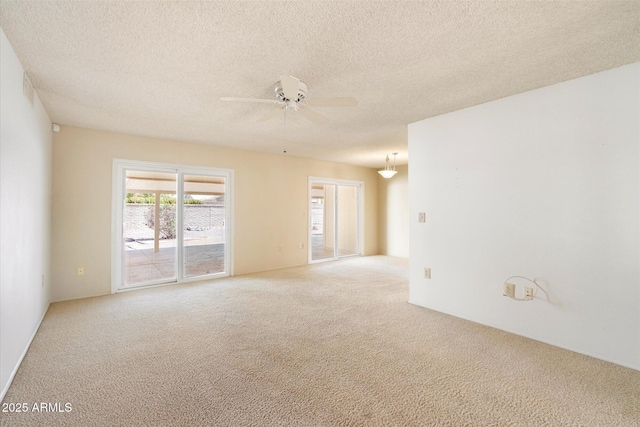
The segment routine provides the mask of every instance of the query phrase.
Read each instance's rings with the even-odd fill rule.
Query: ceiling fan
[[[288,75],[281,75],[279,81],[275,83],[274,87],[276,96],[276,100],[251,98],[231,97],[225,97],[219,98],[223,101],[232,101],[262,103],[271,104],[278,107],[265,115],[260,120],[267,120],[275,117],[284,111],[291,110],[296,111],[304,117],[318,126],[327,122],[327,118],[312,110],[308,107],[354,107],[358,105],[358,101],[354,98],[348,97],[321,98],[307,99],[307,85],[298,78]]]

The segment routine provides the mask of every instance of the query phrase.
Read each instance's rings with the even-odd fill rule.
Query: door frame
[[[233,196],[234,186],[233,180],[234,170],[228,169],[174,164],[120,159],[113,158],[112,166],[111,236],[111,294],[139,289],[205,280],[220,277],[233,276],[234,268],[233,252],[234,220]],[[183,238],[182,221],[182,209],[176,209],[177,234],[176,245],[177,264],[176,269],[176,281],[147,285],[123,287],[124,259],[124,251],[122,246],[123,228],[123,214],[126,179],[125,174],[126,170],[172,173],[176,173],[176,198],[179,202],[183,194],[182,182],[184,174],[224,176],[225,183],[225,272],[203,276],[199,276],[186,279],[182,277],[184,271],[182,242]],[[182,202],[175,205],[183,206]]]
[[[310,176],[308,178],[308,220],[307,229],[308,237],[307,241],[308,253],[308,264],[330,261],[348,257],[361,256],[364,254],[364,193],[365,183],[361,181]],[[313,260],[312,233],[312,186],[315,184],[328,185],[336,185],[334,209],[335,209],[334,246],[334,257]],[[339,185],[356,187],[358,200],[357,205],[358,210],[357,215],[357,219],[358,223],[357,228],[357,254],[339,256],[339,240],[338,236],[339,224],[339,219],[337,214],[338,208],[338,191],[337,186],[341,186]]]

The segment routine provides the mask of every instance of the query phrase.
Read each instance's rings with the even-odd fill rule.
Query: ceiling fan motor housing
[[[307,84],[301,81],[299,82],[298,95],[297,99],[290,100],[284,97],[284,93],[281,82],[279,81],[275,83],[274,88],[277,97],[279,101],[287,102],[288,101],[299,102],[305,100],[307,91]]]

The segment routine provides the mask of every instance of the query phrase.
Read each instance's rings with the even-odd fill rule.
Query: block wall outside
[[[220,228],[224,226],[225,210],[223,205],[185,205],[184,213],[185,217],[184,222],[186,228],[190,230],[207,230],[215,228]],[[124,216],[125,237],[137,239],[153,237],[153,230],[147,226],[147,219],[148,215],[152,215],[154,208],[154,204],[126,204]]]

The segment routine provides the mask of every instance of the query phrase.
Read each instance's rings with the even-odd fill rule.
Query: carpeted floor
[[[0,413],[2,426],[278,426],[380,426],[640,426],[640,372],[635,371],[408,304],[407,260],[387,257],[366,257],[178,286],[171,286],[109,296],[52,304],[4,402],[29,404],[29,413]],[[31,412],[33,404],[43,402],[62,411],[70,403],[71,412]]]

